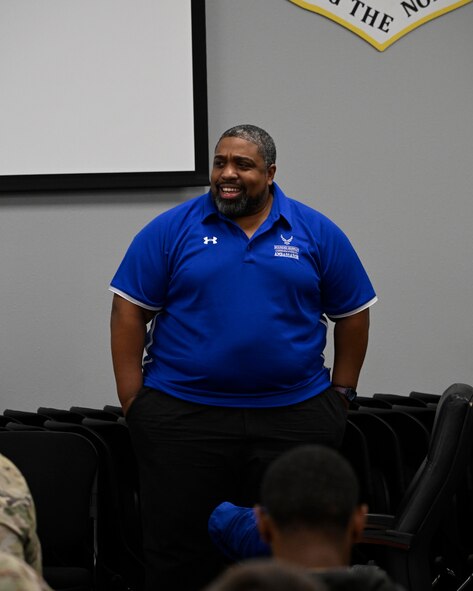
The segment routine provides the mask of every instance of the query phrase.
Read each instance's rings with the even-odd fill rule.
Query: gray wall
[[[456,380],[473,384],[473,266],[471,225],[473,220],[473,119],[472,115],[473,77],[473,3],[414,30],[381,54],[352,33],[325,18],[303,10],[285,0],[207,0],[209,123],[211,150],[222,130],[238,122],[250,122],[266,127],[275,138],[279,149],[277,179],[287,193],[326,213],[347,232],[368,269],[380,298],[372,310],[371,343],[358,391],[368,396],[376,391],[407,393],[413,389],[439,393]],[[123,192],[7,196],[0,197],[0,270],[1,274],[0,343],[0,408],[35,409],[39,404],[65,408],[72,404],[96,406],[116,402],[109,350],[109,313],[111,298],[107,285],[131,238],[150,218],[204,189],[175,191]]]

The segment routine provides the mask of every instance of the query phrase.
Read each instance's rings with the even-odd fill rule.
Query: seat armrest
[[[381,545],[399,548],[405,550],[409,549],[413,538],[412,534],[397,531],[392,529],[394,522],[394,516],[383,514],[368,514],[366,523],[361,542],[363,544],[372,544]]]
[[[411,546],[414,536],[411,534],[388,529],[384,530],[365,530],[363,532],[361,542],[363,544],[372,544],[392,547],[408,551]]]
[[[370,530],[373,529],[380,529],[385,530],[391,528],[394,522],[394,516],[390,515],[382,514],[378,514],[368,513],[365,528]]]

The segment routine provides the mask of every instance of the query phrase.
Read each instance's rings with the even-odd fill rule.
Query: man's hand
[[[126,416],[131,405],[135,399],[136,397],[136,395],[132,396],[131,396],[128,398],[123,402],[121,404],[124,416]]]

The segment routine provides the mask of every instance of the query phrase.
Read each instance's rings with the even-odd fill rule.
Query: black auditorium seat
[[[94,519],[95,511],[94,502],[97,465],[97,454],[90,442],[79,435],[71,433],[54,433],[44,430],[39,431],[19,430],[0,432],[0,452],[11,459],[23,474],[29,486],[36,506],[38,533],[42,545],[44,578],[55,591],[92,591],[95,577],[94,557],[95,535]]]
[[[118,498],[120,513],[121,534],[126,543],[125,555],[128,559],[130,566],[125,572],[129,579],[133,574],[138,585],[142,581],[143,573],[141,516],[140,509],[138,468],[125,418],[116,416],[116,421],[103,420],[89,417],[84,418],[82,424],[91,430],[103,440],[109,449],[111,461],[114,467],[114,484]]]
[[[130,434],[125,420],[121,418],[114,422],[90,418],[85,418],[82,424],[99,436],[108,446],[114,466],[115,478],[115,484],[119,498],[123,531],[127,541],[134,552],[139,553],[141,548],[141,522],[139,496],[139,485],[138,468],[131,442]]]
[[[360,484],[360,502],[368,504],[370,506],[374,506],[375,502],[375,495],[373,483],[371,476],[372,472],[370,456],[366,437],[360,428],[348,418],[344,437],[340,451],[349,462],[353,468],[356,474]]]
[[[370,505],[370,511],[378,513],[391,513],[398,504],[401,496],[405,489],[405,480],[400,447],[396,433],[391,426],[378,415],[357,410],[349,412],[348,417],[365,435],[371,465],[370,476],[372,482],[373,498]]]
[[[87,438],[97,450],[99,462],[97,489],[97,577],[99,589],[105,591],[140,591],[143,585],[144,571],[141,549],[141,540],[138,534],[130,536],[128,521],[133,520],[132,527],[141,532],[139,510],[136,505],[136,483],[133,478],[134,471],[128,474],[126,456],[123,463],[119,457],[120,450],[116,449],[95,430],[86,425],[49,420],[45,424],[46,428],[53,431],[66,431],[80,434]],[[113,427],[116,423],[108,421],[99,421]],[[83,419],[84,422],[94,419]]]
[[[396,408],[386,409],[367,407],[360,407],[359,412],[364,413],[374,414],[390,425],[396,435],[400,451],[402,467],[404,475],[404,482],[406,487],[411,481],[415,473],[426,456],[429,444],[430,432],[423,423],[410,413],[397,410]]]
[[[465,384],[453,384],[443,394],[437,408],[427,454],[414,477],[394,515],[370,515],[367,527],[364,532],[363,543],[358,546],[388,572],[393,579],[403,585],[407,591],[431,591],[434,578],[434,568],[432,558],[438,555],[433,546],[433,541],[445,515],[450,513],[454,496],[464,479],[467,469],[470,464],[473,441],[473,388]],[[448,548],[444,548],[444,560],[449,563]]]

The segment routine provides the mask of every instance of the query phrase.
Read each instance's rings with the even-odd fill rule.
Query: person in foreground
[[[0,453],[0,551],[16,556],[27,563],[40,575],[42,574],[42,558],[41,547],[36,528],[36,512],[34,502],[26,480],[15,464],[8,458]]]
[[[52,591],[36,570],[16,555],[0,551],[0,591]]]
[[[346,424],[347,398],[353,397],[367,348],[370,307],[377,298],[361,262],[345,234],[324,215],[287,196],[274,181],[276,170],[276,147],[269,133],[252,125],[240,125],[224,132],[215,149],[209,192],[162,213],[135,236],[110,285],[113,296],[111,323],[112,355],[118,395],[126,416],[139,466],[147,591],[193,591],[214,578],[223,566],[207,535],[207,523],[211,510],[224,499],[251,506],[257,499],[261,477],[270,461],[289,448],[306,443],[322,443],[336,448],[341,444]],[[325,368],[323,355],[329,317],[334,321],[334,367]]]
[[[0,591],[50,591],[49,587],[42,578],[42,558],[41,547],[36,528],[36,513],[34,501],[25,478],[15,464],[4,455],[0,453]]]
[[[235,566],[229,569],[217,578],[210,586],[206,587],[204,591],[328,591],[321,580],[316,580],[302,569],[269,560],[253,560]]]
[[[273,462],[263,478],[261,494],[261,504],[252,509],[225,503],[216,508],[209,519],[209,531],[212,539],[222,552],[234,560],[272,553],[274,558],[286,563],[303,567],[324,581],[328,589],[339,591],[402,591],[401,587],[390,580],[384,571],[374,566],[358,565],[349,568],[353,544],[360,540],[366,518],[367,506],[358,503],[359,485],[356,476],[348,462],[335,450],[323,446],[309,445],[288,451]]]

